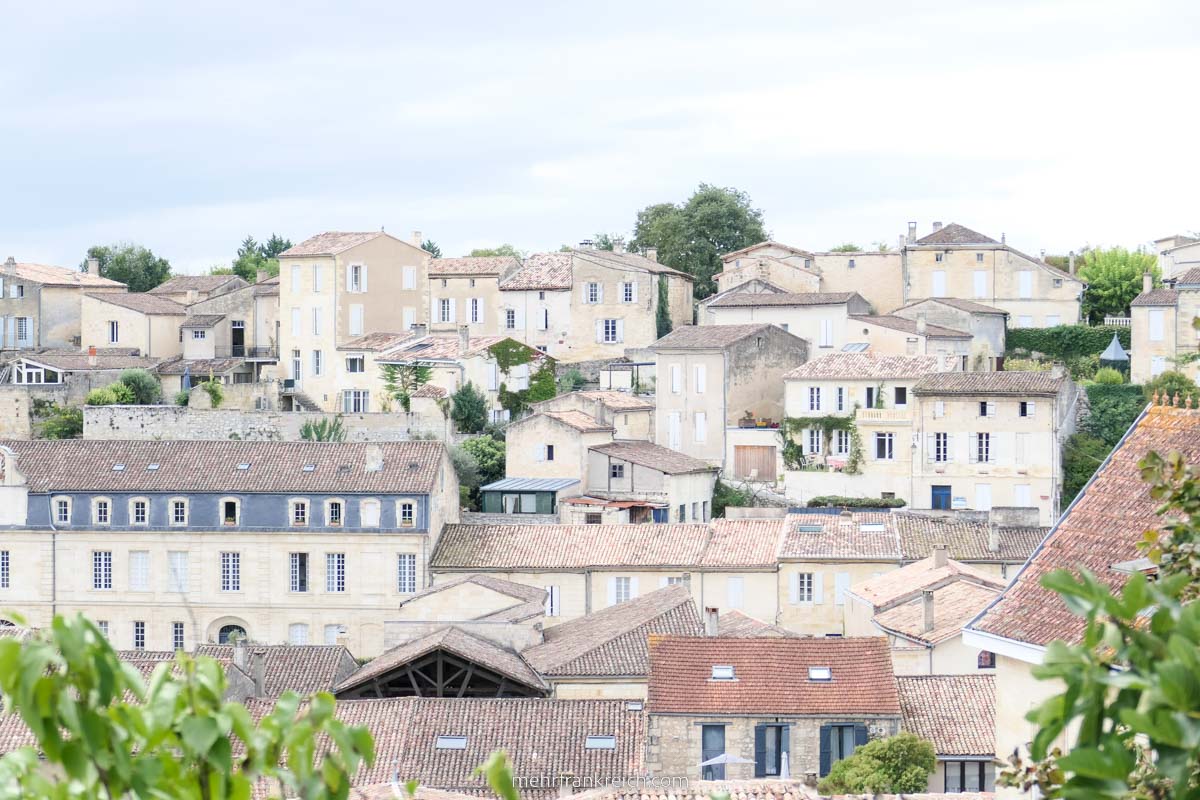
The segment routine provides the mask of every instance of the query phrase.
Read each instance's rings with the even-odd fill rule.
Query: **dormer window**
[[[810,681],[817,682],[830,682],[832,679],[832,671],[831,667],[813,666],[808,668],[808,676]]]
[[[711,680],[718,681],[731,681],[735,680],[735,668],[731,665],[713,665],[711,671]]]
[[[149,503],[147,499],[143,498],[138,498],[130,501],[129,517],[131,525],[144,525],[148,524],[148,517]]]
[[[121,472],[125,470],[126,466],[122,463],[113,464],[112,471]]]
[[[399,504],[399,512],[398,517],[399,527],[413,527],[415,522],[415,507],[413,503],[405,501]]]
[[[615,736],[611,735],[587,735],[585,742],[585,749],[592,750],[615,750]]]
[[[55,524],[69,524],[71,520],[71,500],[68,498],[57,498],[54,504],[55,512]]]
[[[109,525],[111,521],[111,502],[106,498],[97,498],[93,503],[93,520],[96,525]]]
[[[437,735],[435,749],[446,750],[465,750],[467,745],[467,737],[459,735]]]
[[[644,703],[641,701],[628,701],[625,708],[629,711],[642,711],[644,708]]]
[[[307,500],[293,500],[290,504],[290,514],[292,526],[308,526],[308,504]]]
[[[147,471],[157,471],[160,467],[160,463],[149,463],[146,468]]]
[[[238,500],[233,498],[226,498],[221,501],[222,517],[222,525],[231,526],[237,525],[240,521],[240,504]]]
[[[308,463],[303,465],[302,470],[304,472],[314,472],[316,469],[316,463]]]
[[[344,508],[342,500],[331,500],[327,502],[326,510],[327,526],[338,527],[343,524],[343,512]]]
[[[170,500],[170,524],[174,526],[182,526],[187,524],[188,520],[188,502],[186,499],[177,498]]]

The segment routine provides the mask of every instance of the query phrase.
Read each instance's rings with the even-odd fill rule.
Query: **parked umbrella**
[[[735,764],[744,763],[755,763],[751,760],[738,756],[725,753],[720,755],[699,764],[700,767],[715,765]]]
[[[790,779],[789,754],[785,750],[782,754],[781,760],[780,779],[785,780]]]
[[[190,366],[185,366],[185,370],[182,377],[181,384],[181,388],[186,391],[192,389],[190,371]]]

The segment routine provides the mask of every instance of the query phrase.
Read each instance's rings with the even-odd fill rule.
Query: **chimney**
[[[100,275],[99,260],[95,258],[88,258],[86,272],[91,275]]]
[[[989,520],[989,529],[988,548],[989,552],[996,553],[1000,552],[1000,527],[997,521]]]
[[[911,244],[915,242],[917,237],[916,238],[917,221],[909,221],[908,226],[907,243]]]
[[[934,546],[933,554],[934,564],[934,568],[938,568],[945,567],[948,562],[948,546],[944,543],[939,543]]]
[[[1142,292],[1150,292],[1153,288],[1153,277],[1151,273],[1147,272],[1143,274]]]
[[[250,673],[253,681],[254,689],[254,696],[260,698],[265,697],[265,651],[261,650],[256,650],[250,656]]]
[[[410,327],[411,332],[418,338],[426,336],[427,332],[427,325],[424,323],[413,323]]]
[[[583,250],[594,250],[594,243],[592,239],[582,239],[578,245],[578,249]]]
[[[1067,377],[1067,371],[1065,365],[1061,362],[1054,362],[1049,371],[1052,378],[1059,379]]]
[[[465,355],[468,351],[470,347],[470,330],[468,325],[460,325],[458,328],[458,339],[459,337],[458,351],[459,355]]]
[[[411,242],[418,248],[422,247],[423,241],[423,236],[421,230],[413,230],[411,234]]]
[[[339,628],[339,632],[335,640],[337,645],[349,650],[349,638],[344,628]]]
[[[942,228],[942,222],[938,221],[934,221],[932,224],[932,231],[936,233]]]
[[[88,367],[94,367],[97,365],[97,349],[94,345],[90,345],[87,352],[88,360]]]
[[[383,468],[383,457],[382,448],[378,445],[371,445],[366,448],[365,459],[365,472],[370,473],[382,472]]]
[[[922,591],[923,618],[923,632],[928,632],[933,630],[934,626],[934,593],[931,589]]]
[[[261,283],[266,280],[270,277],[268,270],[257,270],[255,278],[256,278],[256,283]]]
[[[839,525],[853,525],[853,515],[851,511],[847,509],[843,509],[839,515]]]
[[[719,618],[718,609],[713,607],[706,607],[704,611],[705,636],[710,637],[715,637],[719,636]]]
[[[14,274],[16,267],[15,257],[9,256],[5,262],[4,267],[5,272],[9,274]]]
[[[898,235],[898,250],[903,250],[906,244],[906,237],[903,235]]]
[[[654,247],[645,248],[645,257],[650,260],[656,262],[658,261],[658,248]]]
[[[1070,251],[1068,258],[1068,270],[1070,275],[1075,275],[1076,265],[1076,255],[1074,251]]]
[[[1006,233],[1002,232],[1001,244],[1003,245],[1006,244]]]
[[[919,312],[916,317],[916,331],[918,335],[925,336],[927,329],[927,318],[925,312]]]
[[[248,667],[247,660],[247,656],[246,643],[243,637],[238,636],[233,643],[233,664],[246,672]]]

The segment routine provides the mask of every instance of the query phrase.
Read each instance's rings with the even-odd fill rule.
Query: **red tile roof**
[[[937,371],[938,360],[937,356],[879,356],[869,353],[831,353],[812,360],[790,371],[783,376],[785,380],[852,378],[860,379],[883,378],[918,378]]]
[[[996,240],[956,223],[950,223],[942,228],[916,240],[915,244],[920,245],[951,244],[1001,244]]]
[[[146,315],[173,316],[186,316],[187,306],[176,302],[166,297],[145,293],[109,292],[88,292],[86,296],[103,302],[133,310]]]
[[[86,289],[126,289],[125,284],[96,275],[78,270],[49,265],[16,262],[14,270],[19,279],[48,286],[71,287]],[[0,264],[0,271],[6,265]]]
[[[568,290],[572,288],[572,257],[570,253],[538,253],[527,257],[520,268],[500,281],[500,291],[555,290]]]
[[[902,729],[931,741],[938,756],[993,756],[995,748],[995,683],[993,675],[968,675],[904,676],[897,678],[902,715]]]
[[[512,569],[549,569],[618,566],[626,567],[691,566],[698,564],[709,539],[709,526],[701,524],[565,525],[449,525],[445,526],[431,561],[431,568],[439,570],[456,569],[482,569],[496,571]]]
[[[334,255],[379,237],[389,235],[381,231],[372,231],[368,232],[327,232],[316,235],[280,253],[280,257],[292,257],[322,255],[320,256]]]
[[[486,257],[436,258],[430,261],[429,276],[496,276],[505,274],[520,267],[520,262],[517,258],[510,256]]]
[[[616,459],[649,468],[667,474],[682,474],[702,472],[715,472],[717,468],[704,461],[647,441],[633,440],[620,440],[591,447],[590,450]],[[552,416],[555,412],[543,412]]]
[[[837,715],[864,714],[877,715],[899,715],[900,707],[888,644],[885,638],[797,638],[651,637],[650,642],[650,674],[647,709],[652,713],[702,714]],[[712,680],[713,665],[733,666],[735,681]],[[832,681],[810,681],[809,667],[829,667],[832,671]]]
[[[265,645],[247,644],[247,673],[249,674],[250,654],[262,651],[265,657],[265,697],[274,699],[286,691],[294,691],[304,696],[319,691],[329,691],[358,668],[358,662],[345,646],[337,645]],[[205,644],[197,647],[196,654],[211,657],[229,667],[233,663],[234,649],[232,645]]]

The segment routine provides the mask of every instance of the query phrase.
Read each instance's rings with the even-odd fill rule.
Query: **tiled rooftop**
[[[819,293],[735,293],[727,294],[708,305],[711,308],[742,307],[840,305],[848,303],[856,298],[863,299],[855,292]]]
[[[851,329],[854,322],[858,322],[893,329],[909,334],[918,335],[918,323],[914,320],[892,315],[852,315],[847,325]],[[934,325],[926,325],[924,336],[931,338],[937,338],[968,339],[973,337],[970,333]],[[846,334],[853,339],[853,334]]]
[[[429,271],[429,276],[460,276],[464,277],[487,276],[497,276],[505,274],[520,267],[521,263],[517,258],[510,256],[484,257],[438,258],[430,260]]]
[[[947,372],[928,374],[914,386],[914,393],[925,395],[1005,395],[1016,396],[1037,395],[1041,396],[1056,395],[1069,379],[1064,375],[1057,375],[1051,371],[1002,371],[998,372]]]
[[[64,371],[105,370],[119,370],[136,368],[154,369],[160,360],[134,355],[111,353],[97,353],[96,364],[92,367],[87,353],[77,352],[54,351],[50,352],[32,353],[21,356],[26,360]]]
[[[16,262],[14,270],[18,278],[47,286],[68,287],[77,287],[83,289],[126,289],[124,284],[96,275],[78,270],[49,265]],[[0,274],[3,274],[4,264],[0,262]]]
[[[613,426],[601,422],[587,413],[576,410],[563,410],[561,411],[542,411],[527,418],[531,419],[540,416],[549,418],[582,432],[600,432],[613,430]]]
[[[148,315],[175,316],[185,316],[187,312],[187,307],[168,298],[148,293],[106,292],[89,292],[86,296],[103,302],[133,310]]]
[[[1000,244],[1000,242],[957,223],[950,223],[938,230],[916,240],[915,244],[920,245],[955,244]]]
[[[873,618],[874,623],[887,632],[901,635],[910,640],[926,644],[936,644],[958,636],[965,625],[994,600],[1000,591],[1000,587],[988,586],[964,580],[958,580],[932,588],[934,605],[933,626],[930,630],[925,629],[923,596],[917,591],[907,601],[898,603],[876,613]]]
[[[717,468],[705,462],[682,453],[647,441],[633,440],[620,440],[591,447],[590,450],[615,459],[621,460],[669,474],[682,474],[700,472],[715,472]],[[551,415],[555,412],[545,412]]]
[[[700,562],[709,538],[709,525],[699,524],[560,525],[446,525],[432,557],[431,569],[487,569],[497,571],[508,569],[548,569],[617,566],[692,566]]]
[[[263,652],[265,657],[265,696],[274,699],[286,691],[294,691],[304,696],[319,691],[329,691],[358,668],[358,663],[348,649],[340,645],[268,645],[246,644],[248,672],[252,652]],[[213,658],[227,665],[233,664],[234,649],[232,645],[205,644],[198,647],[196,654]]]
[[[921,377],[937,370],[938,358],[934,356],[878,356],[868,353],[831,353],[808,362],[783,375],[785,380],[802,379],[827,379],[844,378],[867,379],[897,379]]]
[[[677,327],[650,347],[654,350],[668,350],[687,349],[702,350],[726,348],[748,337],[765,332],[774,327],[768,323],[755,323],[734,325],[688,325]]]
[[[937,303],[971,313],[1008,316],[1008,312],[995,307],[958,298],[940,297],[936,298],[924,298],[910,303],[900,308],[907,309],[925,303]]]
[[[995,678],[991,675],[937,675],[933,676],[902,676],[897,678],[902,715],[902,729],[932,742],[938,756],[995,756]]]
[[[322,256],[335,255],[376,238],[387,234],[380,231],[368,232],[327,232],[316,235],[280,253],[280,257],[315,256]]]
[[[936,566],[936,559],[931,556],[908,564],[898,570],[890,571],[852,586],[851,592],[878,609],[915,595],[919,596],[921,591],[960,580],[964,580],[998,590],[1004,588],[1005,583],[970,565],[950,559],[942,566]]]
[[[512,604],[497,611],[473,618],[475,619],[502,622],[522,621],[529,618],[539,616],[543,613],[547,593],[545,589],[513,582],[485,574],[475,574],[436,584],[421,591],[407,598],[400,603],[401,608],[428,596],[436,595],[468,583],[489,591],[512,597]]]
[[[1154,306],[1173,306],[1177,304],[1179,296],[1179,291],[1167,288],[1157,288],[1147,292],[1141,292],[1130,303],[1131,307]]]
[[[572,288],[572,257],[570,253],[537,253],[526,258],[520,268],[502,280],[499,287],[501,291],[554,290],[568,290]]]
[[[249,285],[241,277],[234,275],[176,275],[148,292],[152,294],[160,294],[183,293],[189,291],[196,291],[210,294],[218,290],[227,291]]]

